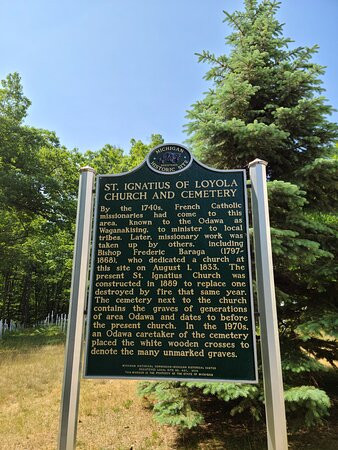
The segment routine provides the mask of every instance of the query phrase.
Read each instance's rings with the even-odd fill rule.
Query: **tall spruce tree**
[[[327,119],[332,110],[323,96],[320,77],[325,69],[312,61],[313,54],[318,50],[318,46],[290,48],[293,40],[283,37],[283,27],[276,18],[279,2],[270,0],[245,0],[245,9],[231,14],[225,13],[225,20],[235,31],[225,39],[232,49],[229,55],[216,56],[205,50],[198,56],[200,61],[209,63],[211,67],[205,78],[212,82],[212,86],[201,101],[196,102],[188,113],[189,124],[187,128],[192,148],[207,165],[222,169],[243,168],[257,157],[268,161],[269,199],[278,313],[287,411],[294,425],[296,416],[303,423],[311,425],[319,421],[327,414],[330,403],[327,393],[323,390],[326,367],[322,363],[323,359],[334,365],[338,321],[335,303],[335,285],[337,270],[334,264],[334,254],[337,235],[337,218],[334,214],[337,203],[337,159],[334,154],[334,141],[338,136],[338,126]],[[226,401],[238,401],[229,407],[232,414],[249,410],[258,420],[262,415],[262,387],[221,383],[157,383],[152,385],[142,384],[139,391],[145,395],[154,394],[158,401],[155,405],[155,415],[160,422],[191,427],[202,421],[202,415],[191,408],[191,387],[207,395],[212,394]]]

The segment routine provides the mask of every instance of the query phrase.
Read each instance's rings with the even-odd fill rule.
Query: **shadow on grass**
[[[190,430],[181,431],[175,443],[175,449],[180,450],[194,450],[198,449],[209,450],[267,450],[265,426],[263,422],[257,423],[251,416],[245,415],[245,417],[239,415],[234,417],[230,416],[229,411],[229,407],[226,402],[213,398],[206,398],[201,397],[193,407],[199,410],[204,416],[204,424]]]
[[[247,414],[240,414],[233,417],[229,415],[229,410],[225,402],[215,399],[210,399],[193,405],[197,409],[203,414],[205,420],[204,424],[190,430],[185,430],[180,432],[174,446],[176,450],[267,450],[267,438],[264,420],[258,423]],[[338,400],[336,396],[331,397],[332,405],[330,413],[332,414],[323,421],[323,425],[311,429],[303,429],[296,431],[292,431],[288,432],[289,450],[316,450],[320,449],[331,450],[338,450]],[[332,378],[336,379],[336,374],[331,374]]]
[[[194,430],[187,431],[180,435],[175,447],[178,450],[194,450],[198,449],[209,450],[267,450],[265,431],[254,431],[241,427],[229,426],[229,424],[224,424],[224,429],[222,430],[212,425],[207,427],[199,427],[199,430],[192,431]]]
[[[38,347],[49,345],[56,345],[65,342],[65,334],[58,326],[51,326],[47,327],[41,327],[29,329],[24,329],[12,332],[6,333],[0,341],[0,350],[13,350],[17,352],[25,352],[36,349]]]

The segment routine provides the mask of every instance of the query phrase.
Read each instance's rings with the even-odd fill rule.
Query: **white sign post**
[[[63,385],[61,408],[58,450],[73,450],[75,447],[78,415],[79,390],[83,337],[84,312],[88,280],[88,268],[90,245],[92,210],[92,202],[95,171],[90,167],[85,167],[80,170],[79,192],[77,214],[75,242],[73,262],[69,316]]]
[[[258,295],[258,304],[260,319],[261,348],[263,372],[268,443],[268,450],[284,450],[288,449],[282,374],[278,329],[273,269],[268,202],[266,179],[266,161],[256,159],[249,164],[252,195],[252,207],[254,238],[257,289]]]

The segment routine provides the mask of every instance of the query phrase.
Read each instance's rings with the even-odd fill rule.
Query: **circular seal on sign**
[[[150,152],[147,158],[147,163],[150,168],[154,171],[158,173],[167,174],[171,174],[180,172],[186,169],[192,162],[192,156],[189,150],[185,147],[181,145],[168,143],[169,144],[163,144],[156,147]]]

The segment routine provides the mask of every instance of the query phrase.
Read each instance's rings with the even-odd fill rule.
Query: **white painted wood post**
[[[251,184],[255,257],[258,304],[260,319],[261,348],[265,397],[265,403],[268,443],[268,450],[287,450],[288,447],[282,374],[277,315],[272,256],[266,177],[266,161],[256,159],[249,164]]]
[[[79,192],[73,265],[71,288],[71,294],[69,314],[69,324],[67,334],[67,340],[65,358],[65,365],[61,406],[59,440],[58,445],[59,450],[74,450],[76,443],[76,438],[78,415],[78,408],[83,337],[84,311],[87,291],[88,273],[92,211],[92,203],[95,172],[91,167],[85,167],[80,170]]]

